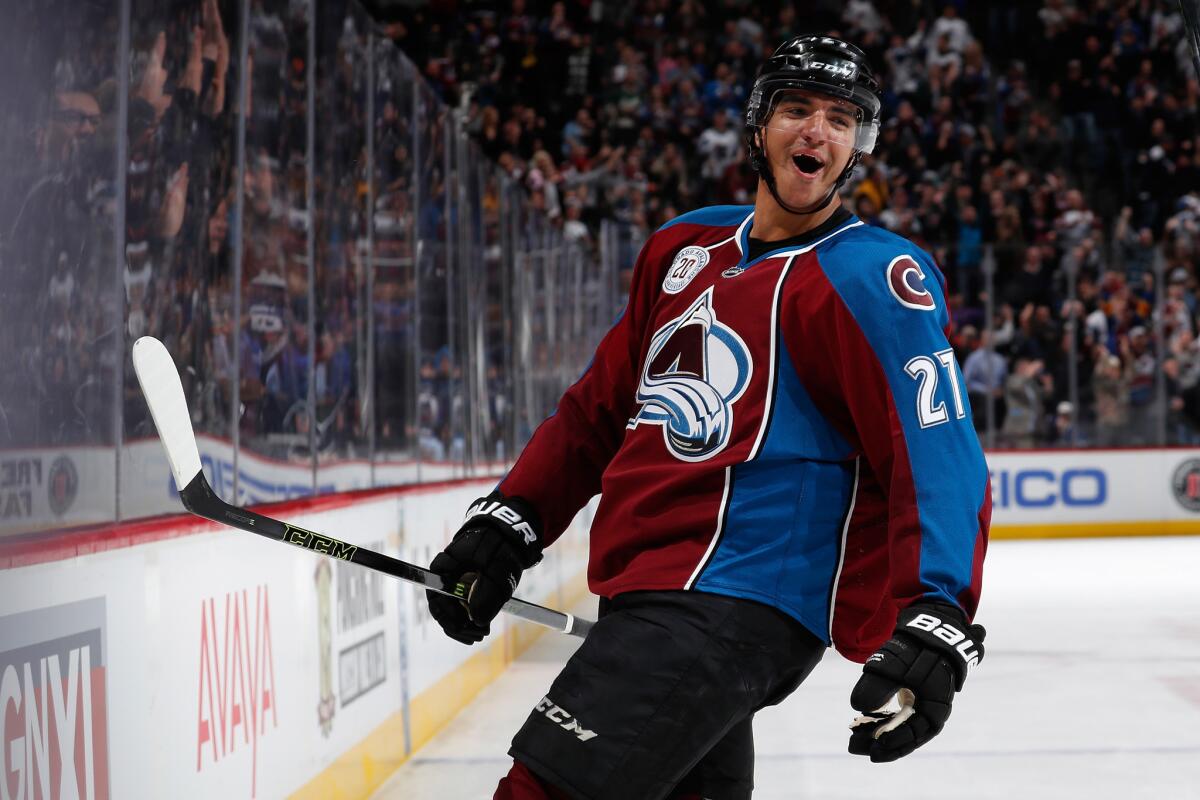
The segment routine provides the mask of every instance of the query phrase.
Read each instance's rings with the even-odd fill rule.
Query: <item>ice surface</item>
[[[986,659],[972,674],[942,735],[913,755],[892,764],[876,765],[844,753],[852,711],[847,698],[860,668],[830,651],[807,682],[783,704],[756,716],[756,800],[882,798],[890,800],[1085,798],[1092,800],[1143,798],[1200,798],[1200,537],[993,541],[986,564],[983,600],[977,619],[988,628]],[[374,796],[380,800],[434,797],[444,800],[488,798],[511,762],[506,753],[510,739],[578,642],[569,637],[547,633],[436,737],[404,764]],[[576,610],[593,615],[594,605]]]

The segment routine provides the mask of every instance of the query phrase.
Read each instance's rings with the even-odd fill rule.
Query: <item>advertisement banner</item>
[[[157,439],[147,439],[127,443],[122,452],[122,516],[127,518],[183,511],[162,447]],[[243,449],[238,456],[237,479],[238,505],[255,505],[313,496],[313,468],[308,461],[284,461],[266,458]],[[380,461],[375,466],[375,486],[391,486],[463,478],[462,465],[406,461]],[[230,499],[234,490],[234,470],[233,447],[229,441],[199,433],[197,440],[203,470],[209,483],[221,498]],[[320,466],[315,494],[323,495],[372,488],[370,463],[364,459]],[[495,475],[502,475],[503,469],[498,467]]]
[[[1112,450],[1018,451],[994,452],[987,455],[992,481],[993,529],[997,532],[1027,530],[1049,534],[1056,528],[1086,532],[1091,525],[1099,532],[1150,533],[1186,532],[1188,525],[1200,532],[1200,450],[1182,448],[1158,450]]]
[[[258,750],[260,738],[279,729],[278,694],[271,620],[269,587],[264,584],[224,594],[220,599],[214,596],[202,599],[200,609],[197,707],[196,712],[196,769],[198,773],[234,755],[239,749],[251,751],[250,797],[255,797],[258,784]]]
[[[111,521],[116,513],[115,451],[108,448],[85,447],[81,448],[26,450],[0,452],[0,536]]]
[[[107,656],[105,600],[101,597],[0,617],[0,641],[5,649],[0,654],[0,795],[11,800],[70,797],[100,800],[110,797],[107,698]]]
[[[146,579],[157,598],[157,612],[146,621],[145,636],[157,644],[156,666],[147,676],[157,702],[141,710],[146,735],[153,737],[160,750],[140,775],[149,796],[185,796],[171,788],[183,783],[189,788],[186,796],[254,799],[286,796],[400,708],[398,626],[392,578],[350,564],[241,532],[216,527],[212,533],[165,540],[146,549],[154,555]],[[380,497],[328,511],[283,515],[289,522],[386,553],[394,537],[396,497]]]

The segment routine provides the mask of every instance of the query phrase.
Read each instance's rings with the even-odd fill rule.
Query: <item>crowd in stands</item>
[[[846,185],[845,200],[860,217],[910,238],[934,254],[949,280],[957,349],[982,429],[988,405],[999,445],[1147,444],[1165,428],[1168,442],[1200,442],[1200,347],[1196,343],[1200,218],[1200,91],[1177,4],[1168,0],[1015,0],[1003,3],[919,0],[819,0],[813,3],[680,0],[440,3],[397,17],[387,29],[447,102],[466,109],[469,129],[483,147],[571,236],[586,242],[602,219],[617,219],[648,232],[680,213],[711,203],[752,203],[757,182],[744,157],[741,116],[757,67],[779,42],[801,32],[835,32],[866,50],[884,85],[884,123],[877,146]]]
[[[6,77],[0,111],[0,157],[10,185],[0,202],[0,259],[5,269],[0,342],[8,367],[0,377],[0,448],[113,443],[117,431],[129,441],[154,434],[131,368],[119,369],[117,348],[147,333],[163,340],[179,365],[196,429],[229,440],[235,381],[241,446],[268,457],[303,461],[311,457],[310,430],[321,456],[364,458],[367,447],[361,373],[367,337],[374,333],[378,368],[375,397],[379,447],[431,459],[463,458],[462,341],[451,347],[447,243],[456,233],[444,215],[451,186],[443,173],[445,110],[428,89],[427,114],[414,123],[412,98],[420,77],[385,38],[375,53],[367,52],[367,12],[351,0],[319,3],[312,181],[309,177],[308,7],[282,0],[253,3],[249,19],[249,79],[240,226],[236,224],[240,3],[233,0],[150,3],[132,16],[129,52],[121,59],[114,52],[119,3],[95,4],[62,20],[60,4],[28,1],[6,42],[16,70]],[[480,251],[498,241],[497,182],[485,179],[468,202],[475,211]],[[368,185],[373,183],[376,280],[368,297],[365,259]],[[489,452],[502,452],[503,401],[491,398],[487,414]],[[376,66],[375,120],[368,120],[367,59]],[[123,224],[123,261],[114,272],[114,230]],[[117,73],[125,66],[131,76],[123,116]],[[503,395],[505,377],[489,364],[492,395]],[[374,126],[376,157],[368,175],[367,128]],[[115,168],[123,125],[126,163],[122,177]],[[233,281],[238,232],[241,237],[241,285]],[[418,165],[411,155],[415,125],[424,153]],[[493,247],[478,269],[499,272]],[[419,306],[414,296],[415,268],[425,280]],[[374,304],[374,332],[366,328],[367,304]],[[310,255],[308,203],[316,233]],[[411,210],[419,201],[423,216],[414,221]],[[423,325],[418,353],[414,327]]]
[[[744,159],[742,112],[757,67],[779,41],[802,32],[834,32],[862,46],[884,86],[884,122],[877,146],[845,187],[845,202],[861,217],[908,237],[934,254],[948,281],[956,347],[978,424],[1000,446],[1149,444],[1200,443],[1200,348],[1196,330],[1200,227],[1200,93],[1177,6],[1169,0],[1016,0],[1006,3],[858,0],[803,3],[678,0],[434,3],[392,15],[374,52],[367,52],[367,14],[352,0],[318,3],[315,162],[308,165],[308,30],[305,4],[276,0],[252,2],[247,49],[251,76],[245,138],[242,226],[236,226],[239,48],[236,0],[188,0],[133,14],[129,55],[113,54],[117,4],[94,4],[59,21],[55,4],[23,0],[22,26],[9,26],[5,50],[29,79],[6,82],[0,110],[0,142],[10,188],[0,199],[0,253],[6,277],[0,347],[11,363],[0,377],[0,447],[95,443],[152,433],[133,375],[116,363],[114,336],[157,335],[176,354],[198,429],[226,437],[235,379],[242,439],[267,456],[305,458],[310,425],[320,447],[360,458],[366,445],[362,377],[366,306],[374,306],[378,442],[434,458],[460,458],[463,446],[465,337],[454,337],[450,317],[464,308],[448,287],[479,287],[491,345],[505,340],[498,175],[523,188],[523,204],[551,221],[569,247],[596,251],[605,219],[620,226],[626,249],[676,215],[710,203],[752,204],[757,180]],[[446,171],[449,117],[452,106],[486,162],[464,208]],[[502,452],[496,429],[512,411],[512,378],[499,351],[484,352],[489,452]],[[479,281],[458,275],[449,248],[478,247]],[[368,215],[374,219],[375,293],[367,297],[363,265]],[[233,273],[236,230],[242,235],[241,317],[235,319]],[[534,363],[545,362],[556,337],[534,335]],[[368,119],[367,62],[375,64],[374,119]],[[118,222],[124,223],[122,269],[112,268]],[[127,61],[130,94],[119,98],[118,68]],[[422,118],[413,118],[413,91],[429,95]],[[374,172],[368,175],[367,128],[374,128]],[[390,46],[403,48],[425,82]],[[310,254],[308,203],[317,234]],[[471,242],[456,240],[471,218]],[[117,175],[118,143],[128,161]]]

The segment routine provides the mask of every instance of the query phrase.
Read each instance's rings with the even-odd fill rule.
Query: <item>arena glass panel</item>
[[[553,232],[542,215],[535,198],[531,203],[531,212],[528,219],[528,227],[531,244],[531,273],[533,302],[531,311],[532,359],[529,367],[533,373],[532,413],[539,422],[551,413],[556,406],[559,395],[560,377],[558,373],[562,344],[560,340],[558,298],[558,253],[554,247]]]
[[[510,378],[513,399],[512,420],[511,424],[515,455],[519,453],[531,436],[536,423],[541,420],[533,412],[532,365],[532,256],[527,228],[527,205],[522,186],[517,181],[509,181],[505,193],[505,225],[510,263],[511,300],[509,306],[512,322],[512,347],[514,368]]]
[[[390,41],[381,37],[375,39],[372,161],[371,184],[373,202],[369,268],[373,274],[371,331],[374,338],[374,404],[375,464],[387,466],[375,472],[377,482],[404,483],[417,481],[417,371],[419,367],[416,331],[417,314],[416,237],[416,157],[428,143],[417,117],[415,87],[420,77]]]
[[[310,356],[310,291],[308,180],[308,51],[309,11],[307,3],[268,0],[251,5],[249,23],[251,57],[249,111],[245,124],[245,193],[242,227],[241,313],[238,350],[240,403],[237,502],[247,504],[310,494],[313,489],[312,417],[309,402]]]
[[[553,287],[553,282],[547,283],[547,262],[551,257],[546,251],[546,227],[539,214],[522,196],[521,224],[518,230],[521,252],[517,281],[521,286],[523,299],[521,349],[522,377],[521,382],[522,440],[527,441],[556,406],[558,397],[551,398],[547,385],[551,380],[553,342],[551,338],[554,332],[552,308],[547,308],[547,298]]]
[[[0,457],[0,536],[116,519],[115,472],[120,419],[124,299],[117,256],[119,230],[117,148],[124,125],[118,101],[122,58],[116,46],[122,9],[116,0],[79,6],[64,0],[8,2],[0,34],[0,160],[6,188],[0,198],[0,256],[4,278],[0,285]]]
[[[438,370],[446,413],[446,466],[451,476],[465,475],[470,437],[468,425],[471,402],[467,345],[470,322],[466,306],[467,284],[472,277],[471,260],[478,256],[472,245],[476,239],[473,220],[475,199],[470,196],[469,162],[459,116],[455,110],[446,108],[443,130],[447,163],[445,187],[446,201],[445,225],[443,229],[446,252],[444,289],[446,314],[444,326],[445,342],[437,351]]]
[[[499,196],[499,237],[502,272],[495,277],[496,285],[489,296],[498,300],[499,312],[504,316],[501,325],[504,336],[503,348],[499,362],[502,366],[501,396],[505,398],[503,413],[503,428],[500,441],[504,451],[503,461],[506,469],[511,467],[524,442],[521,436],[522,370],[521,350],[524,327],[523,317],[524,301],[519,280],[521,257],[519,250],[520,199],[518,186],[500,168],[494,168]]]
[[[562,385],[568,386],[572,379],[572,372],[580,364],[586,363],[588,358],[586,351],[590,341],[586,334],[586,301],[584,275],[587,253],[577,243],[567,239],[560,228],[555,233],[563,256],[562,277],[562,300],[567,318],[565,322],[567,334],[565,338],[566,345],[561,373]]]
[[[498,253],[488,252],[485,230],[488,199],[483,178],[484,158],[468,135],[462,117],[457,117],[455,132],[459,209],[457,229],[460,257],[455,260],[456,290],[456,341],[461,354],[463,409],[461,422],[464,440],[464,459],[468,475],[487,470],[486,439],[488,435],[490,400],[487,389],[487,355],[484,338],[487,327],[487,279],[489,271],[498,267]]]
[[[357,4],[345,0],[318,5],[316,80],[315,299],[314,429],[317,458],[317,486],[321,487],[326,469],[339,465],[359,465],[344,473],[346,489],[370,486],[367,392],[368,346],[367,317],[368,287],[367,230],[369,165],[367,144],[368,112],[368,43],[369,19]]]
[[[454,214],[456,206],[452,172],[451,114],[423,82],[417,85],[417,166],[415,193],[417,197],[416,282],[418,352],[420,361],[416,416],[412,422],[417,440],[416,458],[419,480],[425,481],[454,476],[452,462],[461,461],[461,428],[456,422],[460,415],[453,408],[455,401],[461,402],[457,387],[461,380],[461,367],[451,340],[453,305],[451,301]]]
[[[512,329],[513,325],[511,273],[511,252],[508,248],[505,219],[507,199],[501,171],[480,153],[478,157],[479,190],[482,198],[482,225],[484,274],[479,282],[480,330],[483,373],[481,382],[482,400],[480,407],[482,440],[480,458],[485,469],[503,469],[513,455],[512,427],[511,420],[513,403],[512,388]]]
[[[964,376],[976,428],[985,446],[1011,449],[1177,445],[1194,443],[1197,431],[1185,408],[1192,333],[1176,320],[1171,302],[1183,308],[1183,283],[1168,283],[1159,257],[1151,270],[1134,276],[1116,255],[1097,243],[1073,247],[1061,255],[1044,245],[1005,240],[968,246],[961,241],[927,243],[944,274],[956,329],[950,339]],[[1039,283],[1035,278],[1057,261],[1056,275]],[[1000,364],[996,375],[985,366],[990,359]],[[990,353],[996,350],[1009,352],[1007,357]]]
[[[125,260],[126,331],[125,353],[124,460],[119,475],[123,519],[181,509],[171,479],[162,472],[162,452],[128,357],[133,342],[141,335],[153,335],[164,343],[176,363],[212,484],[231,496],[232,453],[230,415],[233,374],[233,257],[230,237],[235,223],[237,102],[239,79],[240,11],[235,3],[205,0],[170,8],[152,0],[133,0],[129,57],[133,70],[129,112]]]
[[[573,273],[574,260],[564,245],[560,230],[551,221],[547,226],[548,240],[546,246],[548,258],[546,266],[550,272],[549,279],[551,291],[548,296],[547,311],[554,314],[555,332],[555,345],[550,354],[554,378],[552,393],[565,384],[570,367],[573,349],[575,313],[575,299],[572,292],[574,286]]]

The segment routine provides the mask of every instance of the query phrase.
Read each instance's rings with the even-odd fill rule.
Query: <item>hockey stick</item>
[[[153,337],[143,336],[134,343],[132,354],[134,368],[168,459],[183,504],[189,512],[214,521],[381,572],[439,593],[461,599],[467,596],[470,586],[462,582],[451,586],[439,575],[403,561],[265,516],[256,512],[228,504],[217,496],[205,478],[181,383],[174,362],[163,344]],[[514,598],[502,607],[507,613],[570,635],[585,637],[593,622]]]

